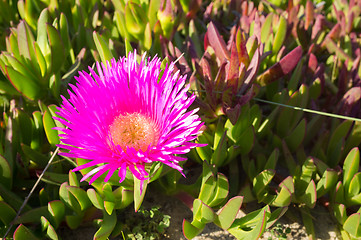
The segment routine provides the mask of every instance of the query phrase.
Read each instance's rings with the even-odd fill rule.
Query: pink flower
[[[187,111],[188,107],[193,103],[195,96],[187,96],[189,86],[185,84],[186,76],[180,76],[179,71],[173,74],[174,62],[165,68],[162,74],[160,68],[161,62],[159,58],[147,59],[144,54],[139,64],[136,59],[136,53],[130,53],[128,57],[121,58],[118,62],[114,59],[106,65],[97,63],[97,73],[89,67],[90,74],[84,71],[80,72],[75,85],[70,84],[69,100],[62,96],[63,102],[57,114],[62,118],[54,118],[64,124],[67,128],[56,128],[64,133],[60,135],[62,144],[57,145],[70,151],[61,153],[63,156],[87,159],[92,161],[77,167],[72,171],[77,171],[91,167],[96,167],[88,173],[83,176],[82,181],[91,177],[90,184],[100,176],[106,173],[105,182],[118,170],[119,182],[123,181],[128,170],[141,181],[149,178],[145,166],[159,161],[181,172],[183,172],[179,162],[187,159],[176,155],[188,153],[193,148],[203,145],[191,142],[197,138],[203,124],[196,113],[198,109]]]

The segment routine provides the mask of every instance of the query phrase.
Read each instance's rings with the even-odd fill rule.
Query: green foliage
[[[1,238],[10,226],[25,198],[46,165],[60,139],[57,127],[64,126],[53,118],[61,101],[61,95],[68,97],[67,89],[77,71],[91,67],[94,61],[105,62],[134,50],[164,57],[163,66],[178,59],[174,67],[189,78],[190,89],[197,97],[193,107],[198,109],[206,128],[196,141],[208,146],[194,149],[187,155],[193,162],[183,166],[186,174],[201,163],[203,171],[194,182],[182,185],[180,173],[158,163],[149,167],[150,180],[142,182],[128,174],[121,185],[116,173],[106,184],[101,177],[90,186],[77,180],[93,169],[82,170],[78,176],[70,170],[88,160],[55,156],[48,170],[41,179],[38,195],[31,197],[14,223],[18,225],[9,232],[15,239],[59,239],[57,228],[64,223],[74,229],[93,219],[99,228],[93,239],[105,239],[122,235],[130,239],[159,239],[169,225],[170,217],[162,214],[158,208],[143,210],[141,206],[145,195],[154,186],[188,201],[193,209],[193,220],[183,222],[183,234],[190,239],[201,233],[206,225],[213,223],[240,239],[257,239],[269,227],[276,237],[283,238],[287,230],[274,223],[287,211],[290,204],[299,210],[309,236],[316,238],[312,210],[315,205],[327,203],[331,214],[336,219],[344,240],[361,238],[360,218],[361,208],[361,180],[359,148],[361,141],[361,122],[356,120],[361,117],[360,107],[361,95],[360,39],[361,7],[357,1],[313,1],[242,1],[206,1],[188,0],[170,1],[144,0],[80,1],[0,0],[0,106],[3,110],[0,120],[0,231]],[[261,208],[242,217],[236,215],[244,203],[257,202]],[[133,204],[137,212],[133,218],[124,221],[118,217],[126,207]],[[328,117],[317,115],[320,111],[329,113]],[[339,113],[344,120],[336,119]]]

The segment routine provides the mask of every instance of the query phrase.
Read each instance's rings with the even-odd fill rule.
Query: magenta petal
[[[196,113],[198,109],[187,111],[195,99],[195,94],[189,97],[187,93],[189,86],[185,84],[186,76],[181,76],[179,70],[174,74],[174,63],[169,64],[164,70],[160,69],[162,59],[156,58],[147,58],[144,54],[138,63],[136,52],[118,60],[113,59],[105,65],[101,63],[96,63],[96,71],[89,67],[89,72],[83,71],[77,75],[75,84],[69,84],[69,98],[61,97],[63,101],[55,119],[63,124],[66,128],[59,127],[53,128],[61,132],[61,142],[58,146],[66,150],[61,152],[61,155],[69,157],[89,159],[88,163],[76,167],[73,171],[77,171],[87,168],[94,168],[81,179],[84,180],[90,178],[90,184],[103,174],[106,174],[104,181],[107,182],[117,169],[120,183],[124,180],[128,170],[137,178],[142,181],[149,179],[149,173],[145,171],[145,166],[159,161],[181,172],[183,171],[178,162],[186,159],[175,155],[189,152],[192,148],[204,145],[192,142],[198,135],[203,124]],[[132,131],[131,119],[124,124],[114,125],[115,121],[121,116],[141,116],[150,123],[154,133],[149,139],[138,133],[136,138],[128,139],[128,134],[123,140],[122,136],[118,139],[118,135],[128,131]],[[130,130],[118,131],[120,126],[128,126]],[[112,126],[116,126],[116,130],[112,130]],[[159,76],[162,71],[162,76],[159,81]]]

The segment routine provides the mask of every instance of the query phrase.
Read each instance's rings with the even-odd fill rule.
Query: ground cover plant
[[[192,209],[193,221],[184,220],[181,227],[185,238],[191,239],[200,234],[207,224],[214,224],[240,239],[259,239],[266,229],[281,229],[276,221],[282,216],[298,211],[310,239],[316,239],[312,210],[316,204],[328,209],[330,218],[335,219],[343,239],[361,239],[361,178],[359,146],[361,142],[361,66],[361,2],[353,0],[320,1],[300,0],[245,1],[159,0],[69,0],[65,1],[35,0],[0,0],[0,101],[2,112],[0,126],[0,236],[6,239],[59,239],[58,229],[62,225],[74,230],[92,221],[98,228],[93,239],[160,239],[172,219],[155,207],[147,211],[141,208],[144,196],[157,190],[180,199]],[[242,204],[256,202],[260,208],[242,217],[236,215]],[[195,166],[201,166],[202,171],[194,182],[185,185],[182,181]],[[139,213],[138,218],[124,219],[123,212],[130,206]],[[141,221],[149,221],[146,227]]]

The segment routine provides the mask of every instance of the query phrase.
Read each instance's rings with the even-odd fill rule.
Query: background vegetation
[[[361,239],[361,179],[359,146],[361,142],[360,102],[361,94],[360,67],[361,49],[361,2],[356,0],[314,1],[295,0],[249,1],[223,0],[78,0],[0,0],[0,104],[3,112],[0,118],[0,237],[9,229],[8,239],[59,239],[57,228],[64,223],[73,230],[86,222],[93,221],[99,228],[93,239],[103,239],[119,237],[134,239],[139,234],[149,239],[159,238],[169,224],[169,216],[164,216],[155,208],[141,211],[151,224],[143,228],[135,221],[121,219],[120,214],[130,203],[138,210],[146,191],[140,194],[138,180],[129,175],[121,185],[114,177],[107,184],[99,180],[90,185],[78,181],[82,176],[69,171],[85,160],[56,156],[59,133],[51,128],[62,124],[53,120],[62,95],[68,97],[67,89],[77,72],[94,66],[95,61],[105,61],[125,55],[134,49],[140,54],[157,55],[164,58],[164,63],[177,60],[176,68],[188,77],[191,89],[197,96],[194,107],[200,107],[200,116],[207,126],[198,141],[209,145],[191,152],[184,167],[186,173],[200,165],[202,170],[196,182],[186,185],[179,182],[182,177],[178,172],[156,163],[152,167],[147,194],[152,194],[153,187],[182,199],[193,208],[193,221],[183,221],[183,234],[189,239],[201,233],[206,224],[213,223],[240,239],[257,239],[284,214],[300,213],[310,239],[316,238],[312,210],[316,204],[324,205],[336,221],[344,239]],[[261,208],[241,218],[235,218],[242,203],[257,202]],[[26,197],[51,157],[51,163],[31,198]],[[26,202],[19,217],[15,218],[25,198]]]

